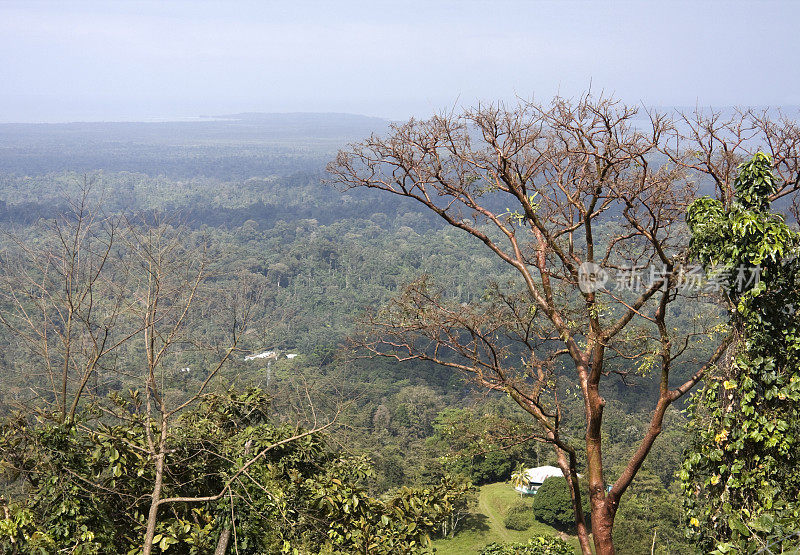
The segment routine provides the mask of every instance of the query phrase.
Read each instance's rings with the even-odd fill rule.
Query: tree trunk
[[[582,506],[580,489],[575,464],[574,454],[568,454],[562,449],[556,448],[558,465],[566,478],[573,506],[575,517],[577,533],[582,553],[588,555],[592,554],[589,537]],[[547,435],[552,436],[552,433]]]
[[[163,479],[164,461],[165,455],[162,449],[156,460],[156,465],[155,482],[151,498],[152,498],[148,516],[146,533],[143,548],[143,555],[150,555],[152,550],[153,540],[155,534],[155,530],[157,522],[157,515],[161,494]]]
[[[601,428],[605,401],[599,392],[599,379],[602,366],[602,351],[596,347],[593,353],[591,364],[578,369],[584,395],[587,427],[585,437],[589,494],[591,503],[591,513],[592,533],[596,555],[611,555],[615,553],[612,534],[616,505],[607,495],[604,476],[602,456],[602,433]]]
[[[215,550],[214,555],[226,555],[228,545],[231,533],[230,527],[225,527],[221,533]]]
[[[613,531],[614,515],[612,515],[604,503],[596,507],[593,499],[591,516],[592,526],[592,532],[596,555],[612,555],[616,552],[613,543]]]
[[[161,428],[156,457],[155,474],[155,480],[151,497],[151,503],[148,516],[146,533],[143,548],[142,555],[151,555],[153,544],[153,540],[157,523],[157,516],[162,494],[163,481],[166,458],[167,430],[167,419],[162,405]]]

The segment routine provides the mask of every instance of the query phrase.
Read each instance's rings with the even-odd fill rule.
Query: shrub
[[[523,502],[518,502],[511,506],[504,520],[504,526],[508,529],[520,531],[526,530],[532,526],[535,521],[534,515],[530,505]]]
[[[493,543],[489,544],[481,551],[479,555],[516,555],[520,554],[531,555],[573,555],[575,550],[565,541],[555,537],[549,536],[535,536],[526,543]]]
[[[546,479],[533,498],[533,513],[536,519],[549,525],[563,528],[574,525],[574,516],[569,489],[565,479],[561,477],[552,477]],[[584,512],[588,523],[590,506],[587,492],[582,491],[582,499]]]

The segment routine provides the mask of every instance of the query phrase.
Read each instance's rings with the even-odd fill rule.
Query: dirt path
[[[496,534],[502,538],[502,541],[511,541],[511,538],[500,517],[491,506],[487,498],[487,492],[485,488],[481,488],[478,498],[478,506],[481,513],[485,514],[488,518],[492,532]]]

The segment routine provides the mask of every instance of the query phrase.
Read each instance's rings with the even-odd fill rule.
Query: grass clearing
[[[433,546],[438,554],[451,555],[476,554],[486,545],[493,542],[525,542],[534,535],[545,535],[560,536],[559,530],[540,522],[536,522],[526,531],[506,530],[503,521],[510,507],[520,500],[520,496],[507,481],[484,485],[479,488],[477,511],[453,539],[434,540]],[[570,536],[568,540],[576,549],[579,547],[577,538]],[[528,504],[532,503],[530,496],[522,499]]]

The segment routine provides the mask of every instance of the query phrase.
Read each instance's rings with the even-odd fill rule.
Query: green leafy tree
[[[537,520],[556,527],[562,528],[574,526],[574,516],[569,488],[562,477],[550,477],[544,481],[533,498],[533,513]],[[588,502],[588,498],[584,496],[584,511],[588,513],[590,508]]]
[[[800,526],[800,476],[797,471],[800,466],[800,328],[797,311],[800,304],[798,249],[800,238],[779,215],[770,212],[770,199],[779,188],[770,157],[760,152],[740,167],[733,200],[727,205],[707,197],[699,199],[690,206],[687,219],[692,233],[692,253],[708,270],[724,276],[723,299],[731,312],[730,325],[737,338],[724,362],[706,378],[704,388],[694,397],[690,428],[693,438],[681,472],[689,533],[705,551],[750,553],[768,547],[774,551],[797,545]]]
[[[225,530],[236,529],[240,548],[249,553],[271,549],[310,534],[301,517],[293,526],[282,526],[283,516],[305,506],[308,496],[294,477],[313,477],[329,456],[318,437],[287,425],[275,425],[268,416],[269,401],[261,390],[252,390],[243,393],[208,394],[200,405],[182,415],[179,425],[168,434],[168,451],[181,463],[163,477],[162,488],[167,497],[186,500],[169,504],[171,510],[160,515],[152,542],[158,550],[179,553],[200,553],[212,550]],[[20,417],[3,422],[0,461],[15,482],[21,482],[28,493],[11,503],[5,520],[0,521],[0,548],[15,546],[22,553],[35,553],[44,544],[54,551],[70,548],[80,553],[135,552],[141,549],[150,499],[140,494],[151,487],[156,474],[148,459],[141,397],[134,391],[128,396],[114,396],[120,413],[125,410],[130,418],[111,425],[90,426],[93,413],[81,413],[75,426],[44,420],[30,422]]]
[[[336,553],[363,553],[376,554],[415,553],[429,547],[431,537],[441,532],[448,534],[447,525],[452,523],[450,517],[457,511],[473,489],[470,483],[461,479],[445,477],[436,485],[424,488],[413,488],[403,487],[386,499],[380,500],[370,497],[363,486],[363,479],[371,475],[371,469],[363,457],[354,467],[348,461],[346,468],[338,463],[330,464],[322,476],[305,482],[313,498],[312,506],[316,506],[326,518],[329,528],[327,534]]]
[[[521,466],[520,460],[538,460],[538,444],[529,441],[532,437],[530,426],[516,414],[506,415],[505,411],[509,410],[508,403],[498,403],[481,405],[480,410],[476,408],[450,408],[440,412],[434,423],[434,443],[442,454],[441,459],[448,472],[465,475],[475,484],[480,485],[493,482],[506,481],[516,466]]]
[[[225,553],[230,529],[239,553],[313,552],[412,553],[425,549],[432,535],[449,533],[458,522],[453,521],[474,489],[467,481],[446,477],[428,488],[402,488],[384,500],[368,495],[366,484],[373,471],[367,460],[330,452],[319,435],[285,424],[276,424],[269,418],[269,399],[259,390],[207,395],[201,404],[181,417],[180,426],[169,434],[168,448],[174,459],[182,462],[163,478],[162,489],[170,507],[158,520],[153,541],[155,551],[182,554],[209,553],[222,544]],[[18,470],[17,478],[25,481],[28,494],[9,506],[0,522],[0,552],[26,554],[66,550],[77,553],[139,553],[150,499],[140,493],[151,488],[155,471],[146,459],[144,424],[138,394],[117,400],[132,416],[127,423],[90,429],[84,423],[71,427],[45,422],[27,424],[18,419],[4,423],[0,457],[4,468]]]

